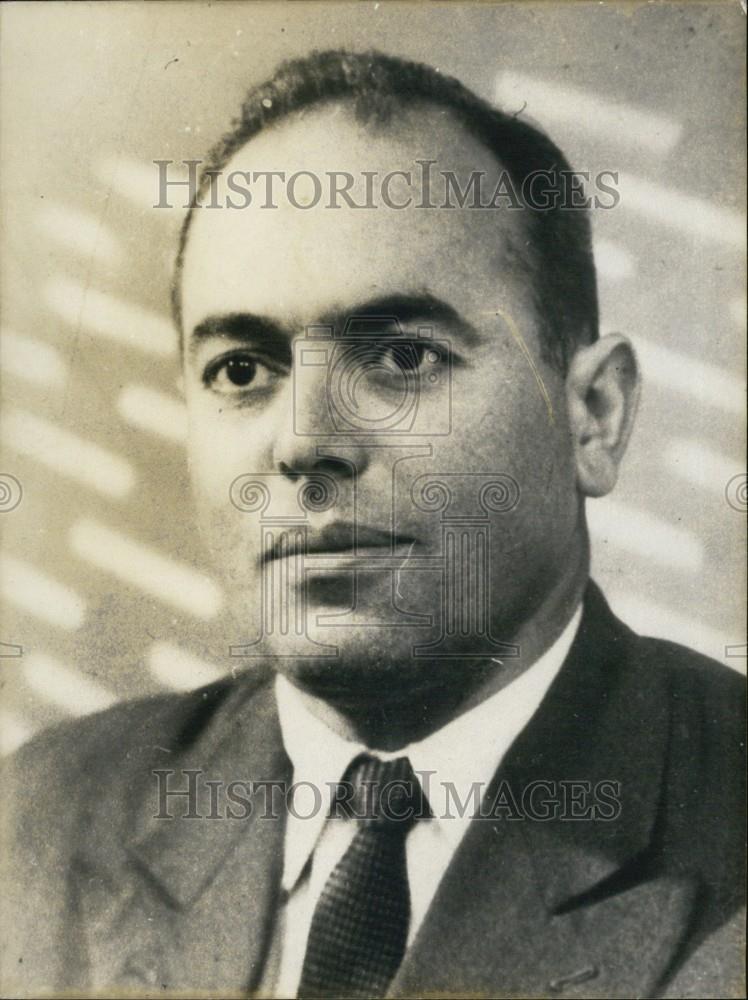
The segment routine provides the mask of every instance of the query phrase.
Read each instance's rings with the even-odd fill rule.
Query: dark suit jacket
[[[742,921],[737,917],[743,894],[743,686],[738,675],[677,645],[638,637],[613,617],[598,590],[590,586],[578,638],[538,713],[510,750],[494,781],[507,781],[516,795],[532,780],[620,782],[621,812],[616,820],[473,820],[391,987],[392,996],[455,995],[467,996],[692,997],[743,996]],[[153,769],[200,770],[208,780],[290,780],[290,766],[282,747],[272,685],[258,674],[181,696],[169,695],[127,704],[44,733],[14,756],[9,781],[24,803],[5,811],[12,889],[2,904],[4,947],[3,995],[40,995],[55,989],[107,997],[122,989],[141,995],[245,995],[260,983],[278,900],[284,827],[255,811],[249,819],[159,819]]]

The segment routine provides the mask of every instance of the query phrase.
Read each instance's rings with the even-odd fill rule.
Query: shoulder
[[[588,655],[599,656],[615,668],[606,675],[613,688],[610,693],[632,699],[631,710],[641,709],[648,719],[678,717],[682,722],[707,728],[719,727],[723,733],[739,734],[742,741],[745,718],[745,677],[734,670],[677,642],[640,635],[615,617],[598,587],[590,582],[580,633],[586,627],[587,635],[583,651]]]
[[[743,675],[712,659],[676,642],[639,635],[614,618],[606,605],[601,613],[609,615],[606,630],[615,649],[617,701],[625,704],[625,712],[640,718],[642,727],[659,727],[666,733],[668,779],[690,786],[714,805],[714,796],[721,796],[725,804],[738,808],[744,794],[745,774],[743,765],[746,743],[746,681]]]
[[[668,730],[666,772],[674,807],[690,820],[693,830],[700,828],[705,836],[705,843],[718,851],[733,843],[741,851],[746,790],[746,688],[745,677],[720,663],[675,643],[660,640],[637,638],[634,643],[642,685],[659,675],[661,695],[667,703],[661,717]]]
[[[584,657],[603,661],[598,726],[605,730],[598,738],[613,747],[609,757],[637,788],[659,787],[659,829],[664,855],[678,867],[694,868],[721,882],[724,891],[731,892],[729,884],[742,869],[744,842],[746,722],[745,678],[733,670],[678,643],[638,635],[614,617],[599,590],[592,585],[587,606],[587,630],[576,663],[583,669]]]
[[[104,711],[60,724],[42,731],[3,762],[0,775],[11,837],[22,851],[54,843],[60,848],[107,807],[125,817],[130,800],[135,801],[152,768],[165,768],[199,738],[207,738],[222,726],[230,704],[249,702],[259,685],[256,679],[244,677],[240,681],[224,680],[189,693],[165,694],[124,702]]]
[[[207,715],[221,703],[230,689],[230,684],[219,682],[206,688],[184,694],[166,694],[122,702],[101,712],[63,722],[43,730],[11,756],[3,765],[6,778],[21,777],[28,787],[38,776],[43,787],[65,785],[70,781],[93,781],[103,778],[108,770],[127,768],[136,758],[153,751],[159,744],[169,752],[181,739],[191,720]]]
[[[745,846],[746,759],[745,678],[727,667],[677,643],[635,636],[631,642],[631,668],[639,674],[639,683],[643,690],[656,690],[663,707],[648,718],[652,723],[666,727],[659,837],[660,858],[668,867],[698,875],[704,895],[702,907],[705,926],[715,927],[743,901]]]
[[[657,686],[666,698],[670,712],[677,722],[690,728],[697,727],[723,742],[736,739],[740,745],[744,746],[746,681],[744,676],[720,663],[676,642],[639,636],[630,632],[629,657],[630,668],[638,673],[643,684],[649,678],[651,686]]]
[[[628,628],[627,630],[632,639],[632,651],[635,656],[645,662],[655,664],[658,669],[673,673],[677,680],[702,686],[704,690],[711,690],[715,692],[738,692],[745,686],[745,679],[743,675],[712,658],[704,655],[691,648],[674,641],[639,635]]]

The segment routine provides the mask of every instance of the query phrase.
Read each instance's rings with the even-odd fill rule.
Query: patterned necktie
[[[417,818],[429,815],[427,803],[407,757],[385,762],[363,754],[352,762],[343,778],[341,789],[352,790],[352,797],[338,813],[355,817],[359,827],[350,846],[327,880],[313,914],[298,994],[300,1000],[337,997],[356,998],[382,998],[399,966],[405,952],[410,916],[410,898],[406,865],[405,838]]]

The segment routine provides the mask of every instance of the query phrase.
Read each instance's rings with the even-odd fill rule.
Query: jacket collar
[[[266,680],[260,685],[239,683],[222,708],[169,769],[175,773],[152,777],[173,789],[189,789],[189,772],[196,772],[195,811],[201,818],[186,819],[187,797],[167,799],[167,810],[174,813],[174,819],[158,818],[158,791],[153,783],[129,850],[131,858],[152,876],[177,906],[188,907],[195,903],[211,883],[240,839],[257,836],[258,827],[267,848],[282,854],[284,814],[270,787],[258,797],[251,795],[252,813],[245,818],[227,818],[226,788],[233,782],[254,783],[290,781],[291,765],[283,749],[275,700],[272,685]],[[206,818],[215,810],[208,782],[219,782],[219,819]],[[263,819],[269,808],[275,809],[276,819]]]
[[[87,988],[96,995],[108,995],[112,987],[149,992],[196,991],[233,993],[259,980],[276,910],[285,830],[282,808],[272,819],[250,798],[254,810],[245,818],[227,818],[225,789],[230,782],[285,781],[291,772],[281,744],[272,688],[262,676],[248,674],[238,683],[223,682],[179,699],[171,699],[148,716],[148,726],[134,729],[131,748],[98,800],[98,809],[89,819],[95,828],[72,863],[71,880],[87,962]],[[185,819],[188,803],[184,797],[166,800],[174,819],[159,818],[158,771],[167,772],[169,788],[186,789],[191,771],[197,777],[191,812],[201,818]],[[218,782],[222,819],[213,819],[210,782]]]
[[[468,829],[392,986],[392,995],[407,996],[424,990],[492,993],[500,983],[513,994],[638,995],[652,986],[671,957],[689,913],[694,889],[689,882],[658,875],[648,854],[658,810],[668,735],[668,696],[637,662],[636,637],[613,617],[597,587],[590,585],[578,634],[566,660],[537,713],[509,751],[487,794],[492,795],[504,781],[517,799],[532,782],[547,782],[556,793],[563,782],[613,783],[620,795],[620,810],[614,819],[593,821],[553,818],[548,821],[477,820]],[[256,983],[268,939],[267,926],[277,905],[283,854],[283,820],[262,821],[257,810],[246,820],[154,820],[152,791],[128,849],[129,858],[182,917],[182,945],[173,980],[196,988],[202,981],[236,986],[240,968]],[[196,726],[173,768],[178,774],[194,769],[210,780],[291,780],[291,766],[284,752],[272,685],[237,685],[208,723]],[[189,959],[184,953],[214,935],[216,925],[226,928],[215,944],[212,970],[201,953]],[[245,899],[244,920],[237,925],[235,901],[227,908],[225,895],[240,892]],[[209,789],[200,784],[200,812],[210,812]],[[143,930],[147,942],[158,924],[158,918]]]
[[[579,897],[646,852],[658,813],[669,734],[668,693],[663,678],[644,671],[638,662],[636,635],[613,616],[598,586],[590,582],[578,634],[565,663],[535,718],[518,738],[498,775],[519,791],[532,782],[548,782],[559,796],[572,794],[569,782],[583,783],[618,802],[611,818],[570,818],[568,804],[551,821],[526,823],[528,836],[543,873],[544,898],[552,911]]]
[[[548,820],[510,818],[505,811],[495,820],[474,820],[392,985],[392,996],[411,996],[427,983],[430,991],[482,995],[520,995],[623,996],[648,995],[663,976],[679,944],[692,909],[696,888],[691,879],[662,872],[651,849],[661,796],[668,737],[668,692],[656,689],[665,682],[647,673],[638,662],[637,637],[613,617],[599,589],[590,583],[578,635],[564,665],[534,718],[512,747],[496,775],[487,798],[502,791],[521,803],[525,788],[543,782],[549,799],[575,781],[593,789],[602,781],[614,784],[620,808],[611,820],[571,819],[563,806]]]
[[[633,669],[635,635],[613,617],[598,587],[589,584],[579,629],[565,662],[535,716],[513,744],[488,791],[487,798],[495,797],[502,782],[517,801],[531,784],[537,787],[537,799],[570,794],[568,782],[606,783],[606,793],[620,802],[619,814],[611,821],[574,820],[563,814],[547,821],[524,821],[539,864],[545,869],[543,881],[546,904],[553,910],[592,888],[646,849],[657,811],[668,733],[667,700],[652,689],[658,681]],[[171,767],[176,772],[164,779],[170,788],[187,788],[187,771],[198,771],[198,812],[206,817],[211,811],[207,781],[291,781],[292,767],[283,747],[273,686],[266,681],[259,685],[240,683]],[[178,819],[155,819],[157,801],[153,777],[129,853],[156,878],[176,904],[187,907],[199,898],[241,836],[252,836],[248,829],[256,826],[256,814],[245,820],[187,820],[180,818],[186,807],[179,798],[168,803]],[[279,831],[283,822],[268,823]],[[261,812],[266,803],[254,802]]]

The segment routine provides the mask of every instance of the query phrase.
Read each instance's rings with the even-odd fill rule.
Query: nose
[[[291,480],[323,472],[341,482],[361,476],[368,466],[370,458],[367,449],[359,436],[335,435],[330,416],[326,375],[322,369],[295,369],[293,376],[294,385],[281,402],[272,445],[273,466]]]

